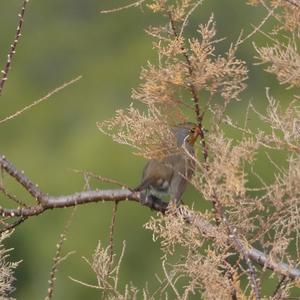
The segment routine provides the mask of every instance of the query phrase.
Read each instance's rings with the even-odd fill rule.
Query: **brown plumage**
[[[183,152],[180,152],[175,154],[171,154],[163,159],[161,160],[157,160],[153,159],[148,161],[143,171],[142,180],[141,184],[135,189],[141,192],[142,201],[147,201],[147,197],[157,198],[163,193],[170,195],[170,200],[179,205],[182,195],[186,188],[188,180],[192,177],[194,170],[194,161]],[[194,156],[194,151],[193,146],[197,137],[194,133],[196,125],[192,123],[184,123],[172,128],[172,130],[176,138],[178,148],[184,146],[190,155]]]

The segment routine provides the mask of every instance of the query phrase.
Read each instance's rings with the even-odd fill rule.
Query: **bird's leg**
[[[158,205],[160,205],[164,203],[164,201],[163,201],[159,198],[154,195],[147,193],[147,191],[142,191],[140,194],[140,201],[141,205],[144,205],[149,207],[153,209],[154,208]]]
[[[180,199],[175,198],[171,198],[169,204],[170,205],[171,204],[176,207],[178,208],[179,206],[183,204],[182,200]]]

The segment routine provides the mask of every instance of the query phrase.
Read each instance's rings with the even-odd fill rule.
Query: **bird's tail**
[[[148,190],[146,189],[148,189],[150,184],[150,180],[149,180],[145,179],[147,180],[142,181],[142,183],[132,190],[139,192],[138,191]]]

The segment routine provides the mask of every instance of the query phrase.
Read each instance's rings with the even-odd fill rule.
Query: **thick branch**
[[[41,203],[33,206],[13,208],[13,209],[4,208],[0,207],[0,214],[4,217],[25,217],[36,216],[50,209],[69,207],[72,207],[77,205],[86,204],[93,202],[98,202],[102,201],[109,202],[109,201],[114,202],[124,201],[128,200],[138,202],[140,201],[140,192],[133,192],[127,189],[109,189],[107,190],[94,190],[81,192],[68,195],[56,196],[44,196]],[[162,202],[154,201],[149,201],[144,205],[162,213],[166,211],[168,203],[161,201]]]
[[[243,247],[243,251],[245,256],[250,259],[254,262],[261,266],[269,269],[277,273],[287,277],[291,279],[300,279],[300,269],[295,268],[285,263],[279,262],[274,261],[274,259],[269,258],[265,253],[253,247]],[[193,214],[189,213],[186,218],[189,223],[193,223],[199,230],[202,233],[207,236],[208,235],[213,239],[215,231],[217,235],[218,230],[218,226],[212,224],[207,220],[198,215]],[[232,237],[228,237],[228,242],[233,242]]]
[[[217,218],[217,225],[220,225],[221,221],[226,226],[228,234],[228,241],[232,244],[236,251],[240,253],[246,263],[248,267],[247,271],[250,283],[255,295],[255,299],[259,300],[260,298],[261,300],[260,293],[260,288],[259,283],[257,279],[256,273],[249,256],[249,254],[246,248],[240,240],[237,234],[237,232],[235,228],[229,223],[227,218],[224,212],[223,208],[221,204],[218,200],[216,196],[215,197],[214,195],[213,200],[214,207],[216,211],[216,216],[220,217],[222,219],[218,220]]]
[[[285,263],[280,263],[275,262],[271,259],[268,258],[266,254],[260,251],[255,248],[252,248],[248,250],[248,255],[250,259],[254,261],[258,264],[274,271],[275,272],[288,277],[291,279],[300,279],[300,269],[294,268]]]
[[[0,155],[0,164],[1,168],[5,170],[8,174],[21,184],[32,196],[40,202],[42,202],[46,197],[46,195],[39,189],[37,185],[32,182],[29,178],[25,176],[24,172],[22,171],[17,170],[15,166],[7,160],[6,159],[4,155]]]
[[[15,223],[19,224],[29,217],[38,215],[43,213],[47,210],[56,208],[71,207],[78,205],[87,204],[93,202],[108,201],[113,202],[128,201],[132,201],[140,203],[140,193],[126,189],[91,190],[67,195],[57,196],[49,196],[44,193],[28,178],[3,156],[0,155],[0,167],[4,169],[7,173],[23,186],[28,193],[39,200],[38,204],[26,207],[8,208],[4,208],[0,207],[0,214],[4,217],[20,217],[21,219]],[[268,268],[279,274],[289,277],[291,279],[300,279],[300,270],[280,262],[276,262],[272,259],[269,259],[266,254],[254,248],[249,248],[243,247],[243,256],[247,257],[261,266]],[[190,223],[194,224],[199,230],[203,234],[218,232],[218,226],[212,224],[208,221],[200,216],[195,214],[191,211],[187,211],[183,217]],[[150,198],[144,205],[162,213],[167,211],[168,203],[156,198]],[[232,237],[229,236],[227,241],[232,243]],[[9,228],[5,226],[5,231]],[[214,238],[213,233],[211,238]]]

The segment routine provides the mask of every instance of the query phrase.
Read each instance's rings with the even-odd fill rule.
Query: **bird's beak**
[[[188,142],[192,145],[194,145],[197,139],[200,134],[200,130],[199,126],[196,126],[192,132],[192,129],[188,140]]]

